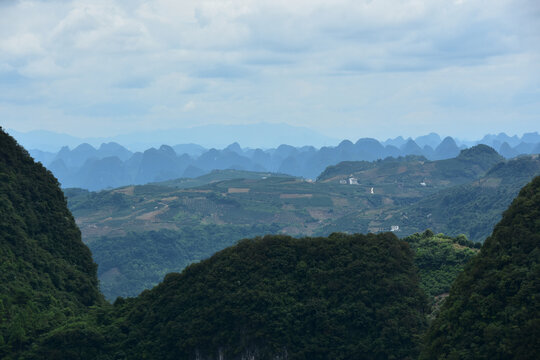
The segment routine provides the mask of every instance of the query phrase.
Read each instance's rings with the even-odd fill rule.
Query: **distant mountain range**
[[[254,147],[269,148],[276,147],[283,143],[299,146],[309,144],[317,147],[333,145],[338,143],[339,139],[332,138],[305,127],[293,126],[281,123],[276,124],[268,123],[256,123],[258,124],[234,125],[208,125],[186,128],[159,130],[151,130],[127,133],[109,137],[79,137],[47,131],[41,131],[20,132],[12,130],[8,131],[17,141],[27,149],[38,149],[51,152],[57,152],[61,146],[68,146],[72,148],[84,143],[97,147],[103,143],[114,142],[119,143],[133,151],[143,151],[152,147],[158,147],[163,144],[199,144],[207,148],[217,147],[222,148],[233,142],[238,142],[247,147]]]
[[[85,142],[73,148],[64,145],[58,152],[51,152],[35,149],[29,151],[36,161],[40,161],[57,177],[64,188],[77,187],[94,191],[128,185],[137,185],[180,178],[193,178],[209,173],[213,170],[233,169],[247,171],[280,173],[295,176],[314,179],[328,167],[346,161],[373,161],[390,157],[396,158],[413,155],[423,157],[427,160],[438,160],[456,157],[462,149],[468,148],[451,137],[441,138],[438,134],[432,133],[415,139],[399,137],[382,142],[371,138],[361,138],[354,143],[348,140],[344,140],[336,146],[325,146],[318,148],[311,146],[297,147],[283,144],[275,148],[242,148],[239,143],[233,143],[222,149],[208,148],[195,144],[162,145],[157,148],[150,148],[142,152],[133,152],[116,142],[103,143],[97,148]],[[512,158],[519,155],[540,153],[540,136],[537,132],[524,134],[521,138],[516,136],[510,137],[505,134],[487,135],[478,142],[491,146],[506,158]]]

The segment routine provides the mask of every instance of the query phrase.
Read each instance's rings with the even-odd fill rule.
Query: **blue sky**
[[[81,136],[110,136],[126,132],[189,127],[212,124],[284,123],[306,127],[335,138],[415,136],[431,132],[471,139],[490,133],[506,132],[511,135],[540,130],[540,2],[534,0],[446,1],[331,0],[217,0],[213,1],[165,0],[16,1],[4,0],[0,5],[0,125],[20,131],[41,129]]]

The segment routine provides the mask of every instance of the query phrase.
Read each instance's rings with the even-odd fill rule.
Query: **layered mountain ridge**
[[[400,137],[381,142],[371,138],[361,138],[354,143],[348,140],[342,141],[339,145],[316,148],[312,146],[296,147],[284,144],[276,148],[268,149],[259,149],[243,148],[236,142],[222,149],[208,149],[192,144],[170,146],[164,145],[158,148],[150,148],[143,152],[131,152],[117,143],[104,143],[98,148],[84,143],[72,149],[64,147],[57,153],[44,152],[36,149],[29,153],[49,168],[59,179],[63,187],[77,187],[93,190],[98,190],[126,185],[136,185],[182,177],[191,178],[206,174],[213,170],[228,169],[284,173],[295,176],[314,179],[327,167],[346,161],[373,161],[390,157],[396,158],[413,155],[422,156],[429,160],[439,160],[457,157],[461,149],[479,144],[486,144],[494,148],[502,155],[507,158],[540,152],[540,135],[533,133],[525,134],[521,139],[516,136],[511,138],[502,133],[496,136],[485,136],[482,140],[465,145],[450,137],[441,139],[439,135],[433,133],[413,139],[404,139]]]
[[[275,235],[245,239],[178,273],[169,273],[159,285],[134,298],[118,298],[113,305],[105,303],[97,288],[96,267],[76,227],[58,183],[50,173],[37,163],[4,132],[0,130],[0,209],[2,216],[0,227],[0,356],[5,359],[222,359],[383,359],[396,358],[447,359],[508,358],[535,359],[540,349],[540,313],[538,297],[540,290],[540,176],[522,189],[477,255],[473,245],[463,237],[450,238],[427,231],[402,241],[391,233],[353,235],[334,233],[327,237],[295,238]],[[451,287],[450,294],[425,332],[430,312],[426,292],[432,296],[448,289],[451,280],[468,259],[472,259]],[[487,176],[499,176],[531,164],[517,159],[497,164],[487,172]],[[230,199],[215,199],[236,206]]]
[[[492,149],[482,144],[462,151],[457,158],[433,161],[413,156],[370,162],[346,162],[328,168],[317,182],[308,182],[294,177],[267,173],[240,172],[234,170],[216,171],[196,179],[181,179],[141,186],[132,186],[94,193],[75,189],[66,189],[70,207],[98,263],[102,289],[109,300],[119,296],[133,296],[157,283],[167,272],[178,271],[193,262],[199,261],[243,238],[269,233],[277,233],[295,236],[327,236],[333,232],[359,233],[393,231],[401,238],[430,228],[435,232],[455,236],[462,234],[476,242],[483,241],[522,186],[540,173],[540,159],[532,155],[506,161]]]

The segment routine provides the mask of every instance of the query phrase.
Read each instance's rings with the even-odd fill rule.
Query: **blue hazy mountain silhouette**
[[[141,184],[183,177],[196,177],[215,170],[232,169],[252,171],[278,172],[308,178],[315,178],[329,166],[345,161],[372,161],[385,158],[412,155],[422,156],[429,160],[438,160],[456,157],[464,146],[460,145],[451,137],[441,138],[438,134],[432,133],[415,139],[399,137],[382,142],[371,138],[361,138],[354,142],[345,139],[336,146],[324,146],[319,148],[312,146],[298,147],[286,144],[273,148],[243,148],[239,142],[233,142],[221,149],[214,148],[208,149],[196,144],[163,145],[146,149],[141,152],[133,152],[116,142],[103,143],[97,148],[88,143],[80,144],[72,148],[65,146],[55,153],[34,149],[29,151],[31,155],[50,169],[60,181],[63,187],[80,187],[92,190],[97,190],[131,184]],[[520,155],[540,152],[540,135],[535,132],[524,134],[522,138],[501,134],[484,136],[478,143],[485,142],[507,159]]]

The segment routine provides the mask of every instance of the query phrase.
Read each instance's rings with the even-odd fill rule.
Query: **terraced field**
[[[201,224],[232,225],[276,224],[285,232],[292,235],[306,235],[323,234],[342,218],[350,224],[340,231],[360,232],[387,230],[378,226],[393,208],[410,204],[435,191],[434,187],[423,187],[419,184],[400,187],[401,191],[397,191],[394,184],[379,184],[371,194],[371,186],[359,185],[344,185],[337,183],[313,183],[290,177],[268,177],[264,179],[238,179],[217,182],[194,188],[179,189],[163,185],[151,185],[122,188],[98,193],[67,191],[70,201],[70,206],[86,241],[91,242],[93,238],[112,234],[121,235],[128,231],[146,231],[164,229],[178,229],[183,226]]]
[[[113,300],[117,295],[130,296],[154,285],[168,272],[179,271],[189,264],[203,259],[243,238],[281,233],[296,236],[327,236],[334,232],[361,233],[391,231],[402,237],[430,228],[436,233],[442,232],[454,236],[462,234],[475,241],[482,241],[522,186],[540,172],[540,160],[535,155],[508,161],[499,161],[484,173],[476,157],[429,162],[417,158],[401,159],[370,163],[343,163],[327,171],[315,182],[278,174],[234,172],[215,172],[202,178],[126,187],[94,193],[78,189],[67,189],[68,204],[83,234],[83,239],[90,247],[99,266],[98,273],[104,293]],[[352,176],[359,185],[349,185]],[[480,158],[485,157],[484,149],[480,149]],[[492,162],[500,157],[495,153]],[[186,184],[198,184],[190,188]]]

